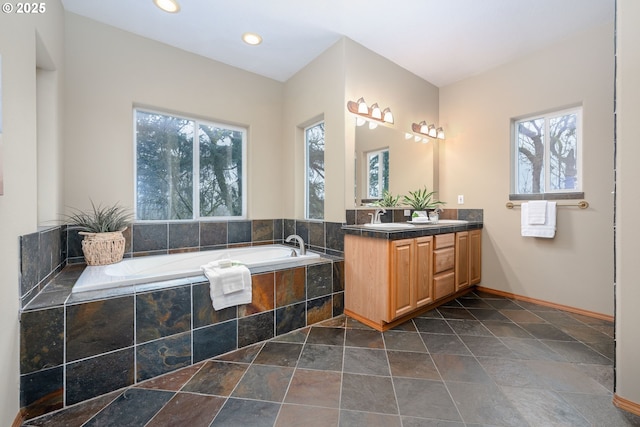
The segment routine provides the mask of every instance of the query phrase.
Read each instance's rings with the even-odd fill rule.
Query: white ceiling
[[[614,0],[202,0],[180,0],[181,13],[169,14],[158,9],[151,0],[61,0],[66,10],[218,61],[284,82],[343,36],[347,37],[372,50],[437,86],[443,86],[487,70],[591,27],[614,21]],[[241,34],[249,31],[258,33],[265,39],[259,47],[246,46],[241,40]]]

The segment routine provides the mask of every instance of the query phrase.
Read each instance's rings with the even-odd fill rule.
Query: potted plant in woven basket
[[[104,265],[116,263],[122,260],[124,253],[125,239],[122,233],[126,229],[132,218],[131,212],[117,204],[105,207],[95,205],[92,200],[91,204],[92,209],[88,211],[75,210],[72,214],[67,216],[67,222],[70,227],[80,230],[78,234],[83,235],[82,248],[86,263],[90,265]]]

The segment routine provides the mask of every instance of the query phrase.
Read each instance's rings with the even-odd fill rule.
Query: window
[[[325,126],[324,122],[320,122],[304,129],[306,153],[306,219],[317,219],[322,220],[324,217],[324,202],[325,196],[324,192],[325,188],[324,166]]]
[[[244,217],[246,209],[245,186],[246,129],[150,111],[134,110],[135,118],[136,176],[136,220],[175,220],[201,218],[221,218]]]
[[[376,151],[367,153],[367,198],[375,199],[384,197],[383,196],[384,191],[389,189],[389,150],[386,149]]]
[[[514,122],[514,176],[513,189],[516,194],[570,193],[581,191],[581,108],[571,109],[523,119]]]

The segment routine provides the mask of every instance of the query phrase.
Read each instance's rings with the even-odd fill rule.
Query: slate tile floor
[[[349,318],[341,317],[257,344],[27,422],[25,426],[206,426],[443,426],[619,426],[640,425],[640,418],[615,408],[612,403],[614,343],[612,323],[524,302],[507,299],[476,291],[382,334]]]

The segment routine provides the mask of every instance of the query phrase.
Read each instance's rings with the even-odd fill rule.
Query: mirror
[[[372,130],[366,125],[356,127],[355,138],[355,207],[361,206],[381,197],[383,189],[388,188],[392,195],[403,195],[426,185],[430,191],[434,190],[434,177],[437,172],[437,167],[434,163],[434,148],[435,140],[428,139],[426,144],[421,140],[416,142],[413,136],[409,139],[405,138],[405,133],[390,127],[379,126]]]

